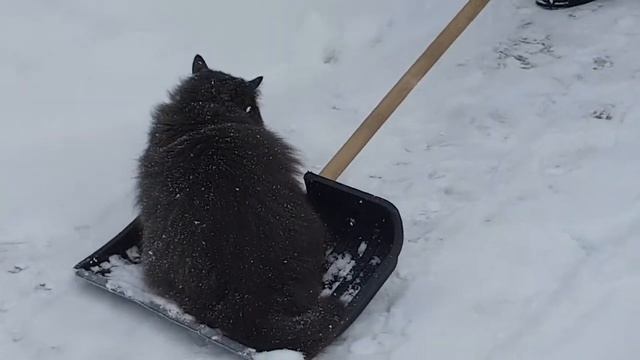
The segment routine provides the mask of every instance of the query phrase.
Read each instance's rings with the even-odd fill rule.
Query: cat
[[[301,164],[293,147],[265,126],[257,103],[262,76],[249,81],[209,68],[201,55],[196,55],[192,64],[191,74],[169,93],[169,101],[155,106],[147,146],[138,161],[137,202],[143,227],[142,260],[144,279],[151,288],[179,305],[184,311],[235,340],[258,351],[290,349],[312,357],[331,341],[344,317],[344,305],[334,297],[320,297],[329,232],[308,202],[298,178]]]

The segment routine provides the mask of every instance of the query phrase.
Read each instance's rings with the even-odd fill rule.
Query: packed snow
[[[547,11],[534,6],[534,0],[500,0],[491,3],[403,103],[338,181],[388,199],[398,207],[404,220],[405,242],[396,271],[351,328],[317,359],[481,359],[490,360],[587,359],[634,360],[640,352],[640,188],[640,120],[640,2],[636,0],[600,0],[567,10]],[[261,110],[267,124],[297,147],[308,170],[317,172],[466,1],[460,0],[248,1],[43,1],[2,2],[0,14],[0,190],[0,359],[36,360],[125,359],[236,359],[228,353],[191,336],[183,329],[75,277],[72,266],[117,234],[136,215],[133,196],[136,160],[145,146],[150,110],[190,69],[193,54],[202,53],[210,66],[247,78],[263,75]],[[266,358],[295,358],[298,354],[286,351],[260,355]]]
[[[108,262],[104,262],[101,267],[109,270],[106,276],[108,280],[106,284],[107,289],[118,292],[127,297],[146,303],[158,306],[164,310],[164,313],[168,314],[171,318],[184,321],[195,320],[193,317],[186,313],[175,303],[153,292],[144,282],[142,267],[138,264],[130,262],[117,255],[112,255]]]
[[[273,350],[275,351],[264,352],[256,354],[254,357],[255,360],[304,360],[304,357],[298,352],[287,350]]]
[[[355,260],[353,260],[351,254],[346,252],[342,253],[330,253],[327,258],[330,265],[323,276],[324,288],[320,296],[328,296],[335,292],[336,289],[345,281],[351,284],[356,283],[359,279],[354,279],[354,273],[353,268],[356,264]],[[353,291],[348,291],[345,298],[341,298],[346,304],[358,293]]]

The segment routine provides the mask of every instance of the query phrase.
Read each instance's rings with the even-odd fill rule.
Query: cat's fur
[[[175,302],[197,319],[223,331],[227,336],[261,351],[286,348],[314,356],[332,337],[343,315],[343,304],[332,298],[320,298],[327,231],[308,203],[303,190],[297,179],[299,163],[292,148],[275,134],[264,127],[257,100],[261,77],[248,81],[209,68],[198,54],[192,63],[192,75],[184,80],[171,92],[169,101],[155,107],[147,148],[139,160],[138,201],[143,229],[142,257],[146,282],[154,289]]]

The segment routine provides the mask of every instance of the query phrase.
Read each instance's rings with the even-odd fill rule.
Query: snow
[[[352,257],[349,253],[344,253],[342,254],[331,254],[329,257],[331,264],[328,271],[324,276],[323,280],[327,281],[336,278],[349,278],[351,270],[355,264],[355,262]]]
[[[367,247],[367,243],[364,241],[362,241],[358,248],[358,256],[361,257],[364,253]]]
[[[259,353],[254,356],[255,360],[304,360],[304,357],[298,352],[287,350],[276,350],[272,351]]]
[[[355,260],[352,259],[352,255],[347,252],[342,253],[330,253],[327,258],[330,265],[323,277],[324,287],[323,291],[321,292],[321,296],[328,296],[333,293],[340,284],[344,281],[351,281],[353,278],[353,268],[356,264]],[[352,295],[344,299],[345,303],[352,299],[356,293],[353,293]]]
[[[533,0],[492,1],[376,135],[338,181],[393,201],[403,216],[406,241],[396,271],[359,318],[319,359],[616,359],[635,359],[640,351],[640,241],[639,135],[640,37],[640,3],[636,0],[599,1],[567,10],[549,12],[536,7]],[[196,340],[182,329],[74,277],[72,266],[114,236],[134,217],[133,192],[136,159],[144,148],[151,106],[166,98],[166,91],[189,72],[193,55],[200,52],[210,65],[249,79],[263,74],[261,110],[267,124],[298,147],[308,169],[317,173],[465,1],[405,0],[392,2],[377,0],[302,2],[289,0],[179,3],[159,1],[73,1],[39,2],[30,0],[0,4],[0,123],[0,359],[234,359],[229,353]],[[292,354],[261,354],[280,359]]]
[[[103,268],[110,270],[107,276],[108,280],[106,285],[107,289],[117,291],[132,299],[159,306],[172,318],[184,321],[194,320],[194,318],[185,312],[176,304],[159,295],[153,293],[144,283],[142,268],[140,265],[126,261],[120,256],[115,255],[110,257],[109,262],[105,262]],[[132,252],[137,252],[137,250],[132,250]]]

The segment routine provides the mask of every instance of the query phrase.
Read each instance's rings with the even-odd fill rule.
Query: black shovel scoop
[[[328,269],[338,263],[342,265],[327,284],[327,290],[347,303],[347,317],[337,336],[344,332],[362,312],[395,269],[403,241],[403,229],[401,217],[395,206],[388,201],[335,181],[339,176],[415,86],[480,12],[490,0],[470,0],[408,70],[318,175],[308,171],[304,176],[308,199],[334,235],[333,251],[328,257]],[[107,243],[75,266],[76,275],[103,289],[139,305],[191,331],[201,337],[246,359],[252,359],[256,351],[223,335],[219,332],[177,312],[160,299],[144,292],[143,287],[136,279],[136,271],[124,278],[116,272],[124,268],[135,268],[139,260],[137,249],[144,230],[137,218]]]

